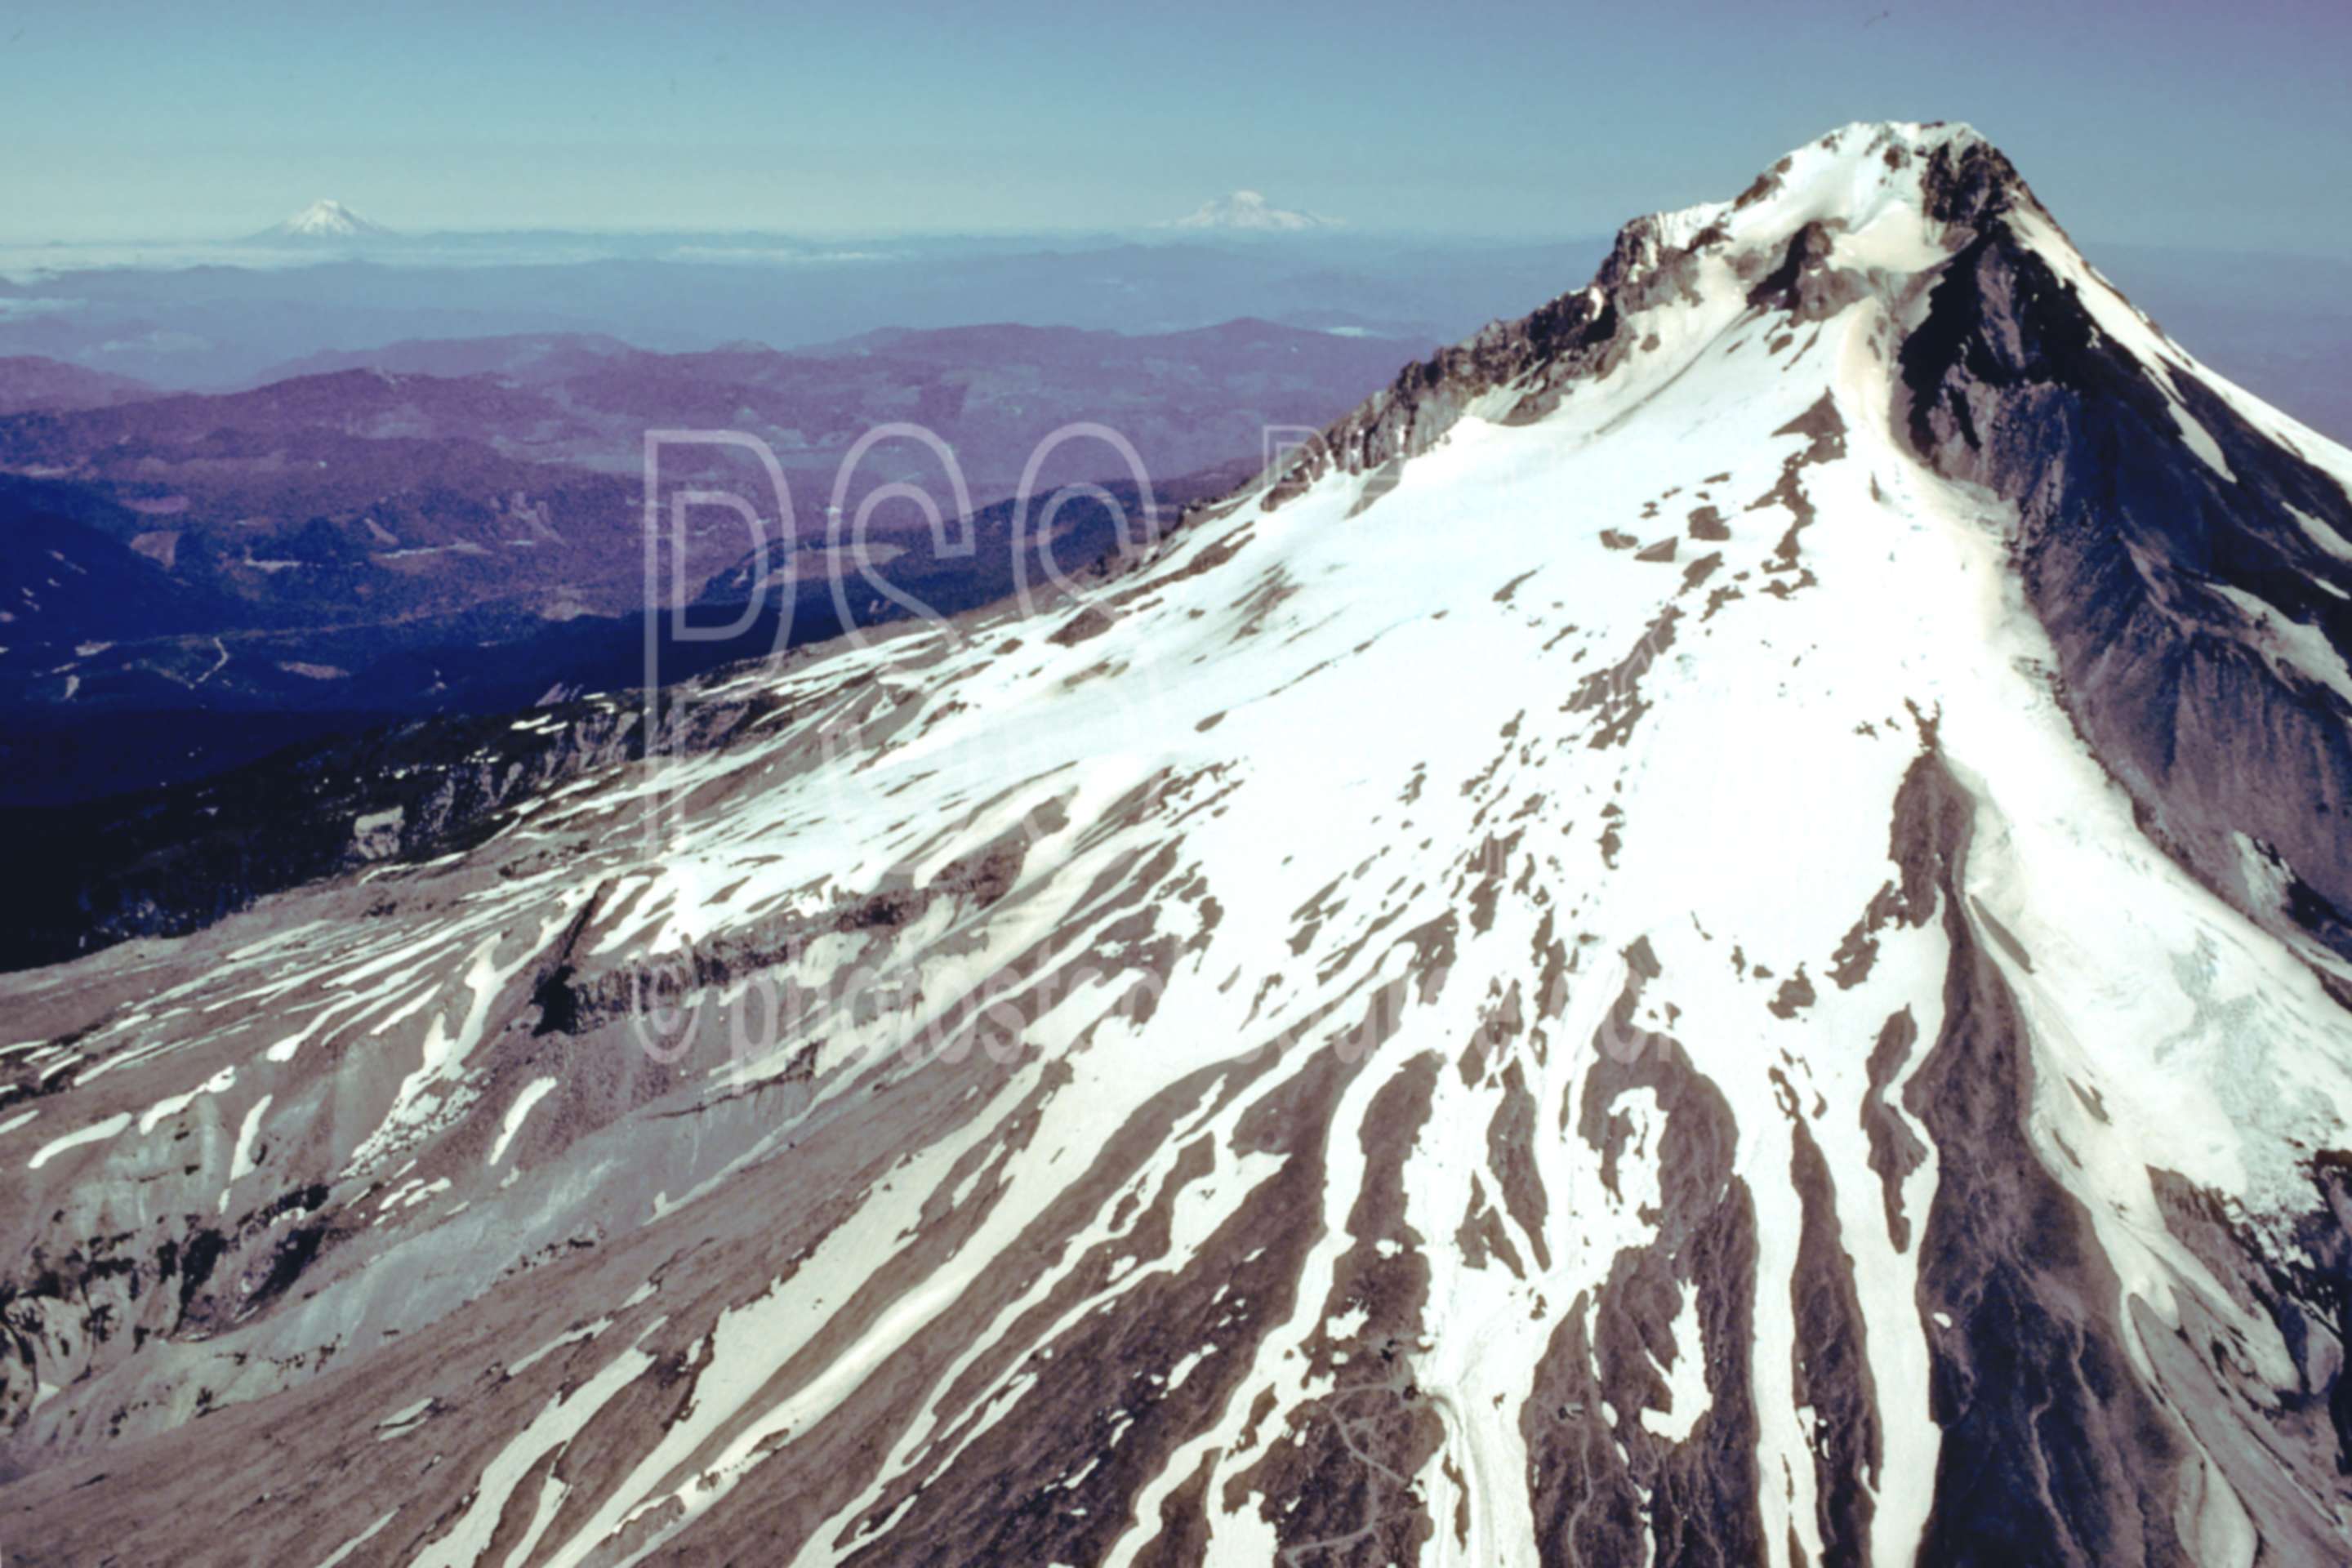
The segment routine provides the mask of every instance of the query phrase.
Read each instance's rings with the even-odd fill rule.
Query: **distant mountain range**
[[[136,380],[38,355],[0,357],[0,416],[35,409],[63,411],[104,406],[157,395],[154,388]]]
[[[449,237],[292,239],[204,249],[0,255],[0,355],[37,355],[180,389],[247,385],[291,360],[399,342],[547,334],[608,334],[658,351],[695,351],[747,340],[783,347],[833,342],[881,328],[937,329],[1001,321],[1154,335],[1247,318],[1424,341],[1455,340],[1567,272],[1590,270],[1601,243],[1421,242],[1305,233],[1271,244],[1245,230],[1164,229],[1153,244],[1081,236],[829,246],[740,237]]]
[[[1146,336],[1013,325],[879,332],[797,354],[751,343],[684,355],[651,353],[600,334],[540,333],[472,340],[423,340],[293,361],[257,388],[224,395],[168,394],[49,360],[1,361],[0,437],[0,800],[68,799],[205,773],[295,736],[407,714],[519,706],[560,685],[600,687],[634,679],[644,583],[642,468],[648,428],[728,429],[764,440],[789,476],[796,534],[824,539],[831,500],[856,510],[880,486],[917,484],[960,516],[957,485],[915,442],[886,444],[839,473],[858,437],[893,421],[920,424],[950,446],[971,508],[1003,502],[1052,433],[1082,421],[1110,426],[1130,444],[1162,500],[1184,496],[1189,475],[1263,462],[1266,426],[1319,426],[1433,342],[1355,338],[1247,320],[1187,332]],[[896,501],[871,514],[882,577],[930,602],[973,603],[973,584],[1000,584],[1005,550],[935,559],[920,512]],[[1134,479],[1120,454],[1097,440],[1053,447],[1035,476],[1040,487]],[[751,541],[732,523],[695,531],[683,566],[691,593],[743,561]],[[1091,535],[1057,547],[1076,568],[1106,547]],[[709,482],[766,482],[703,458]],[[900,614],[884,599],[858,603],[860,617]],[[793,637],[830,635],[804,615]]]

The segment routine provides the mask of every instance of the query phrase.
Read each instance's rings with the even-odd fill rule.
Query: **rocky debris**
[[[2018,509],[2017,558],[2028,599],[2055,644],[2063,698],[2085,740],[2140,805],[2150,829],[2207,883],[2262,923],[2352,959],[2352,683],[2331,685],[2324,657],[2283,660],[2273,640],[2281,624],[2307,628],[2337,663],[2352,652],[2352,563],[2321,549],[2307,521],[2352,538],[2352,496],[2278,436],[2260,428],[2185,363],[2142,361],[2100,327],[2076,285],[2005,226],[1994,226],[1958,254],[1930,291],[1927,317],[1901,346],[1905,426],[1916,450],[1942,473],[1982,486]],[[1981,171],[1956,187],[1998,207],[2001,184]],[[2247,841],[2282,869],[2274,876],[2250,872]]]
[[[1930,1406],[1943,1432],[1932,1513],[1918,1560],[1930,1565],[2005,1561],[2092,1564],[2102,1561],[2187,1562],[2189,1546],[2178,1535],[2183,1446],[2130,1370],[2115,1307],[2121,1291],[2080,1203],[2044,1167],[2025,1130],[2032,1092],[2032,1051],[2014,1000],[1964,913],[1965,859],[1973,826],[1964,792],[1933,757],[1918,779],[1925,807],[1897,858],[1932,879],[1950,948],[1941,1032],[1903,1094],[1906,1106],[1940,1149],[1967,1154],[1943,1165],[1921,1238],[1920,1304],[1955,1325],[1929,1341],[1936,1359]]]
[[[1274,509],[1331,472],[1383,477],[1382,490],[1393,486],[1396,468],[1434,447],[1471,407],[1500,395],[1504,405],[1491,414],[1506,424],[1542,418],[1574,384],[1606,377],[1634,348],[1656,348],[1656,339],[1631,324],[1658,305],[1695,299],[1700,258],[1726,247],[1730,235],[1722,218],[1685,234],[1671,214],[1640,218],[1623,226],[1593,281],[1514,321],[1491,323],[1468,340],[1404,369],[1391,384],[1263,477],[1265,508]],[[1754,310],[1786,312],[1792,322],[1822,321],[1862,298],[1871,287],[1858,273],[1831,266],[1834,236],[1843,224],[1816,217],[1798,226],[1776,262],[1740,250],[1728,257],[1732,267],[1759,273],[1746,298]],[[1971,134],[1937,142],[1916,176],[1924,215],[1962,238],[2022,204],[2037,205],[2006,157]],[[1776,165],[1729,206],[1726,219],[1778,194],[1788,170]],[[1898,138],[1881,133],[1890,168],[1901,170],[1911,157]]]
[[[1751,307],[1786,311],[1797,322],[1826,320],[1864,296],[1868,285],[1857,274],[1832,267],[1832,230],[1821,219],[1806,222],[1790,240],[1782,261],[1750,289],[1746,299]]]

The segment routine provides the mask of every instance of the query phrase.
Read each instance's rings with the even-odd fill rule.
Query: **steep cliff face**
[[[2016,552],[2028,598],[2056,647],[2070,709],[2091,745],[2134,793],[2155,832],[2215,888],[2273,929],[2352,959],[2352,507],[2340,479],[2305,455],[2326,445],[2204,371],[2079,263],[2038,213],[1983,233],[1943,270],[1900,356],[1912,441],[1940,473],[1984,487],[2017,509]]]
[[[1733,238],[1747,213],[1821,201],[1787,189],[1797,157],[1784,158],[1732,204],[1640,219],[1626,226],[1594,283],[1404,370],[1391,387],[1276,468],[1265,500],[1277,505],[1328,472],[1375,475],[1372,495],[1473,411],[1507,424],[1544,417],[1579,384],[1601,381],[1628,353],[1659,346],[1643,319],[1669,301],[1693,302],[1711,252],[1743,280],[1768,266],[1745,298],[1791,326],[1830,318],[1874,292],[1901,309],[1898,397],[1913,448],[1941,475],[1987,489],[2019,510],[2016,544],[2032,609],[2053,636],[2075,721],[2149,815],[2151,827],[2208,882],[2257,918],[2352,958],[2352,832],[2344,831],[2352,759],[2352,511],[2343,484],[2305,454],[2328,443],[2208,373],[2087,266],[2004,155],[1971,133],[1928,127],[1921,146],[1858,126],[1840,134],[1847,162],[1901,192],[1925,245],[1951,254],[1904,274],[1851,237],[1885,219],[1871,212],[1828,211],[1798,222],[1781,251]]]
[[[685,755],[604,754],[511,795],[477,843],[289,892],[205,931],[2,980],[16,1087],[0,1105],[6,1535],[19,1561],[636,1563],[2332,1564],[2347,1557],[2352,1031],[2340,928],[2341,638],[2352,458],[2201,371],[2096,279],[2000,155],[1963,127],[1852,126],[1790,155],[1737,199],[1632,225],[1594,284],[1435,359],[1147,556],[1026,621],[986,614],[710,679],[684,699],[733,721]]]
[[[1628,326],[1666,304],[1696,304],[1704,258],[1717,256],[1743,283],[1749,306],[1780,308],[1791,322],[1823,320],[1859,299],[1866,281],[1832,261],[1836,234],[1868,226],[1880,214],[1828,207],[1789,224],[1786,208],[1822,202],[1819,191],[1783,202],[1799,154],[1777,162],[1733,202],[1637,218],[1624,226],[1593,281],[1512,322],[1494,322],[1466,342],[1405,367],[1391,386],[1324,432],[1319,440],[1286,456],[1266,477],[1268,504],[1277,504],[1328,472],[1382,473],[1431,448],[1472,409],[1507,424],[1540,418],[1575,383],[1599,380],[1629,353],[1660,347],[1654,322]],[[1923,127],[1918,148],[1886,128],[1853,126],[1831,137],[1865,178],[1898,192],[1900,203],[1919,218],[1926,243],[1993,223],[2032,197],[2004,155],[1963,128]],[[1734,243],[1733,230],[1755,208],[1776,232],[1770,244]]]

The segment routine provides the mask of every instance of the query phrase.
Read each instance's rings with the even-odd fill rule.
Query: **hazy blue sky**
[[[908,5],[575,5],[14,4],[0,6],[0,232],[16,239],[242,234],[327,195],[393,226],[730,227],[825,232],[1129,226],[1172,217],[1239,185],[1367,227],[1588,236],[1638,212],[1732,194],[1780,152],[1849,119],[1968,119],[2003,146],[2077,235],[2146,243],[2352,251],[2351,5],[2343,0],[2242,0],[2234,5],[1780,0],[1746,5],[1293,4]]]

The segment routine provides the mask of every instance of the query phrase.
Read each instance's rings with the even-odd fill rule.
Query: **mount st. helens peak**
[[[2259,405],[2172,345],[2087,266],[1999,153],[1961,127],[1852,126],[1790,155],[1736,201],[1633,223],[1593,284],[1415,367],[1296,459],[1031,617],[989,613],[719,675],[679,695],[709,744],[566,774],[446,854],[290,892],[202,932],[8,978],[5,1097],[6,1531],[14,1560],[504,1563],[2326,1564],[2346,1560],[2352,1012],[2344,843],[2352,456]]]
[[[1182,230],[1204,230],[1266,234],[1328,230],[1345,226],[1340,220],[1276,205],[1261,192],[1239,188],[1224,198],[1211,199],[1184,217],[1173,220],[1164,226]]]
[[[326,241],[356,241],[393,237],[394,231],[363,217],[336,199],[321,198],[280,223],[265,229],[254,237],[257,241],[299,243]]]

